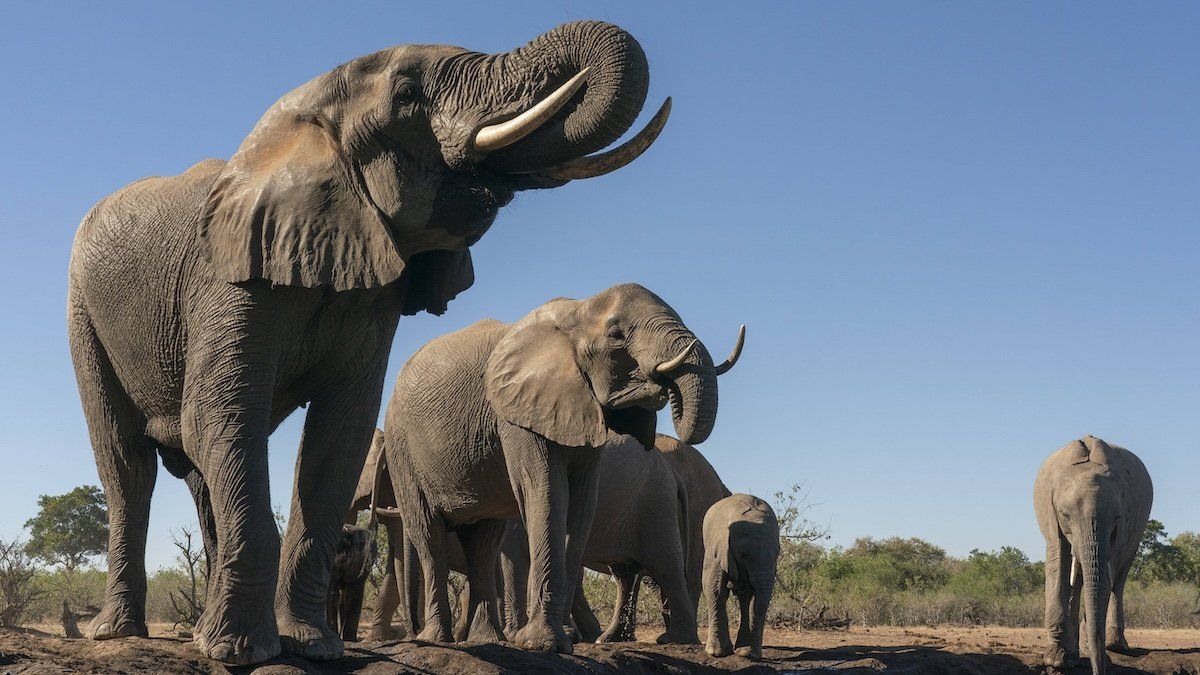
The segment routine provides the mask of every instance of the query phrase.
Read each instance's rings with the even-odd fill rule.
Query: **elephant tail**
[[[688,518],[689,510],[687,489],[683,481],[676,476],[676,482],[677,519],[685,579],[685,585],[690,588],[693,581],[690,577],[694,575],[694,571],[689,563],[692,557],[690,524]]]

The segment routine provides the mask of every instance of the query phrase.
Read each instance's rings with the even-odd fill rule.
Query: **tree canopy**
[[[63,495],[41,495],[38,500],[39,514],[24,524],[30,531],[30,539],[26,549],[30,555],[50,565],[60,564],[68,571],[73,571],[89,559],[106,551],[108,540],[108,517],[105,498],[101,489],[91,485],[83,485]]]

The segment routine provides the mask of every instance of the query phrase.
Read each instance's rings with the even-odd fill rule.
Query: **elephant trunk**
[[[1085,537],[1076,553],[1081,565],[1083,576],[1083,594],[1082,603],[1087,631],[1088,650],[1093,674],[1106,673],[1108,663],[1105,648],[1105,634],[1108,602],[1111,589],[1111,580],[1108,570],[1108,551],[1102,537],[1096,531],[1094,520],[1092,532]]]
[[[552,117],[517,143],[488,155],[488,165],[501,171],[519,173],[554,166],[608,146],[629,129],[643,106],[648,89],[649,69],[643,49],[630,34],[612,24],[594,21],[580,21],[560,26],[536,38],[527,45],[496,57],[494,69],[516,82],[531,104],[543,99],[586,68],[588,72],[581,94],[577,94]]]
[[[668,341],[668,352],[663,362],[687,351],[681,364],[672,369],[668,386],[673,423],[679,440],[695,445],[706,440],[714,427],[718,405],[717,373],[708,350],[686,328],[676,331],[672,339]]]

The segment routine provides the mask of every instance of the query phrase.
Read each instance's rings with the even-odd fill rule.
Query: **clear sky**
[[[98,481],[74,382],[64,328],[65,270],[76,225],[93,202],[141,176],[178,173],[203,157],[228,157],[267,107],[286,91],[351,58],[400,43],[451,43],[482,51],[507,51],[562,22],[584,18],[608,19],[630,30],[643,44],[653,72],[645,120],[667,94],[676,104],[663,136],[641,160],[614,175],[517,197],[474,250],[477,283],[440,317],[405,318],[395,339],[386,393],[399,366],[421,343],[487,316],[511,321],[555,295],[586,296],[619,282],[638,281],[668,300],[717,355],[728,352],[740,322],[749,325],[744,360],[722,380],[718,427],[703,449],[731,489],[766,496],[793,483],[806,484],[837,545],[861,536],[920,536],[959,554],[1011,544],[1043,557],[1030,499],[1033,476],[1047,453],[1088,432],[1129,447],[1143,458],[1157,483],[1154,513],[1172,533],[1200,526],[1200,46],[1200,8],[1180,3],[778,3],[733,11],[730,3],[434,3],[20,3],[7,8],[0,30],[0,196],[0,285],[4,322],[0,340],[0,538],[19,537],[39,495]],[[196,520],[184,486],[163,471],[154,497],[149,566],[170,563],[169,530]],[[271,439],[273,500],[286,512],[301,420],[294,414]]]

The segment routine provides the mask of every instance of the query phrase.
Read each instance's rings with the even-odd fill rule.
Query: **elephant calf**
[[[703,526],[705,557],[703,572],[703,585],[708,604],[709,622],[706,652],[714,657],[726,656],[735,651],[740,655],[759,660],[762,654],[762,632],[774,585],[779,547],[779,529],[776,517],[771,506],[759,498],[745,494],[735,494],[714,504],[707,512]],[[730,589],[740,604],[741,615],[736,643],[731,645],[726,605]]]
[[[327,619],[331,627],[338,631],[344,641],[356,641],[358,624],[361,612],[364,590],[377,554],[377,547],[372,529],[344,524],[342,535],[337,544],[328,590]]]
[[[1149,517],[1153,495],[1151,479],[1143,463],[1132,452],[1089,435],[1056,451],[1041,466],[1034,485],[1034,504],[1039,526],[1046,541],[1045,585],[1045,623],[1050,641],[1043,663],[1060,670],[1079,657],[1079,611],[1082,606],[1086,626],[1087,644],[1093,673],[1106,673],[1109,661],[1104,647],[1116,650],[1128,648],[1124,635],[1123,591],[1132,562],[1138,550]]]

